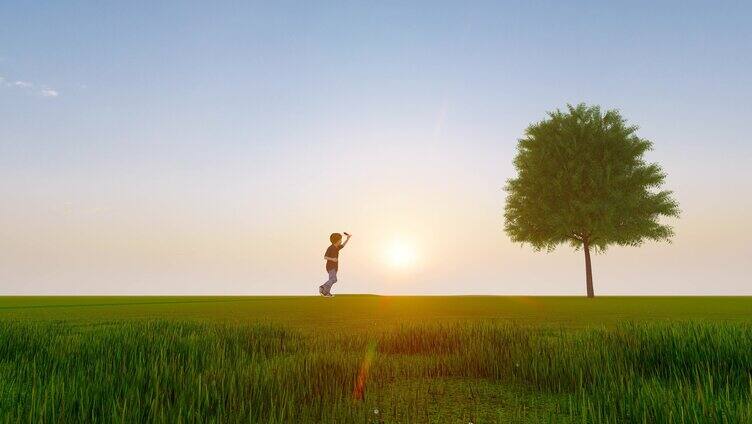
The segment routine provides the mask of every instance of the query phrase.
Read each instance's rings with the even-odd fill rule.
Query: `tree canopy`
[[[505,231],[514,242],[528,243],[538,250],[553,250],[558,244],[567,243],[576,248],[585,247],[588,277],[588,294],[592,295],[589,261],[589,248],[604,252],[609,245],[637,246],[648,240],[669,241],[673,235],[672,227],[661,221],[661,217],[679,217],[679,208],[670,191],[661,189],[666,176],[658,164],[645,162],[644,154],[652,149],[652,143],[635,135],[638,127],[628,124],[617,110],[609,110],[603,113],[599,107],[580,104],[548,113],[548,118],[527,127],[524,138],[518,139],[518,153],[513,162],[518,175],[506,182],[507,195],[505,211]]]

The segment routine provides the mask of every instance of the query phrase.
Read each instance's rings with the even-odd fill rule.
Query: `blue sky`
[[[612,250],[595,258],[596,291],[605,294],[752,294],[747,278],[752,232],[747,228],[752,192],[748,119],[752,94],[752,7],[749,2],[351,2],[216,2],[14,2],[0,3],[0,275],[2,293],[305,293],[324,277],[320,260],[329,232],[349,230],[356,234],[341,281],[342,292],[413,293],[582,294],[582,254],[563,248],[549,255],[512,245],[500,229],[504,181],[511,176],[516,141],[529,123],[542,119],[547,111],[580,101],[618,109],[656,144],[648,159],[659,162],[668,173],[667,188],[675,190],[683,211],[674,244]],[[418,259],[412,269],[393,270],[380,259],[394,242],[412,246]]]

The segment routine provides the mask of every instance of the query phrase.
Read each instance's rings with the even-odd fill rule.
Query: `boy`
[[[342,235],[338,233],[332,233],[330,236],[331,245],[327,249],[324,256],[326,263],[326,269],[329,275],[329,280],[319,287],[319,294],[325,297],[333,297],[330,291],[333,284],[337,282],[338,261],[339,251],[344,248],[350,239],[351,235],[345,232],[346,239],[343,243],[342,239]]]

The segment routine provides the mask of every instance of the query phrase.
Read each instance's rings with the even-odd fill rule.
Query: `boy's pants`
[[[326,293],[330,293],[331,288],[333,284],[337,282],[337,270],[336,268],[329,271],[329,278],[323,285],[325,294]]]

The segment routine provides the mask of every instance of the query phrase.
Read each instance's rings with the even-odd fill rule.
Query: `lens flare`
[[[376,355],[376,343],[372,340],[368,346],[358,374],[353,394],[354,399],[358,400],[362,400],[364,399],[369,370]]]

